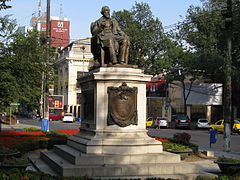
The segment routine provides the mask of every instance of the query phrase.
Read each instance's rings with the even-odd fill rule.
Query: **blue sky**
[[[145,2],[149,4],[154,17],[158,17],[164,26],[174,24],[181,20],[180,15],[184,17],[190,5],[203,5],[199,0],[51,0],[51,16],[60,16],[60,4],[62,4],[62,13],[63,17],[67,17],[70,21],[70,36],[71,40],[82,39],[82,38],[91,37],[89,28],[90,24],[101,16],[100,11],[102,6],[107,5],[110,7],[111,11],[117,11],[125,9],[129,11],[136,2]],[[16,19],[19,26],[29,25],[32,14],[38,12],[38,0],[11,0],[8,4],[14,6],[10,9],[0,11],[1,16],[8,14],[12,14],[12,18]],[[46,11],[46,0],[42,0],[42,12]]]

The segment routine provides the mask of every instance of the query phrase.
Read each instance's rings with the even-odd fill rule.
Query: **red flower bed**
[[[171,142],[168,140],[163,138],[153,137],[157,140],[163,142]]]
[[[41,135],[39,136],[43,135],[47,135],[42,131],[38,131],[24,132],[20,131],[6,130],[7,131],[2,131],[0,132],[0,136],[3,135],[3,136],[10,135]],[[55,130],[58,132],[66,134],[73,135],[81,131],[79,130]]]
[[[81,131],[79,130],[58,130],[56,131],[62,133],[66,134],[73,135]]]
[[[163,138],[159,138],[155,137],[156,140],[163,142],[165,141],[166,142],[171,142],[168,140]]]
[[[46,135],[44,132],[40,131],[25,132],[19,131],[8,130],[0,132],[0,135]]]
[[[5,131],[1,131],[0,134],[0,147],[3,147],[10,148],[16,145],[24,142],[28,140],[35,141],[42,140],[45,139],[43,140],[51,139],[45,135],[48,135],[42,131],[37,131],[25,132],[19,131],[7,130]],[[58,132],[71,135],[75,134],[81,131],[79,130],[57,130],[57,132]],[[53,138],[52,136],[51,138]]]

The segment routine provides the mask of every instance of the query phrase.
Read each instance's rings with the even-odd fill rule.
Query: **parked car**
[[[52,121],[62,120],[63,118],[64,117],[60,115],[55,113],[51,113],[50,115],[49,113],[49,120]]]
[[[163,127],[168,128],[168,123],[167,118],[163,117],[157,117],[156,120],[155,120],[158,127]]]
[[[197,128],[205,128],[205,129],[209,128],[209,123],[208,119],[203,118],[199,118],[201,119],[198,119],[197,124]]]
[[[183,114],[175,114],[177,115],[173,115],[172,117],[175,122],[175,128],[178,128],[183,127],[191,129],[190,128],[190,120],[188,116]]]
[[[148,117],[146,123],[146,127],[149,127],[154,128],[158,127],[158,124],[157,119],[153,119],[153,117]]]
[[[72,113],[65,113],[65,114],[62,120],[64,122],[74,122],[74,118],[75,119]]]
[[[152,127],[153,125],[153,118],[152,117],[148,117],[146,121],[146,127]]]
[[[146,123],[146,127],[156,128],[158,125],[156,121],[156,120],[153,119],[153,117],[148,117]]]
[[[224,130],[224,120],[222,119],[223,120],[219,120],[213,124],[209,125],[209,129],[212,130],[210,129],[215,129],[219,132],[223,132]],[[232,131],[233,133],[237,133],[240,134],[240,121],[239,119],[235,119],[237,120],[234,120],[234,125],[233,123]]]

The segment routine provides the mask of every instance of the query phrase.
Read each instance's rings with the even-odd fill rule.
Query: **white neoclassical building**
[[[89,69],[93,64],[93,56],[91,52],[91,41],[92,40],[89,38],[74,41],[66,47],[60,51],[57,60],[57,79],[54,88],[54,94],[59,95],[64,95],[64,111],[73,113],[76,118],[81,117],[80,110],[80,104],[81,98],[80,100],[81,89],[77,87],[77,78],[82,77],[85,73],[89,71]]]

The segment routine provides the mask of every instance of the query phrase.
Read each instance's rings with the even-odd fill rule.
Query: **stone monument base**
[[[187,179],[188,175],[192,177],[196,177],[194,175],[199,175],[199,168],[195,165],[183,163],[180,159],[180,155],[164,152],[162,148],[162,143],[148,136],[146,132],[146,82],[150,81],[151,76],[143,74],[142,70],[135,67],[120,65],[122,66],[111,66],[98,68],[93,70],[86,76],[77,81],[81,85],[83,106],[81,112],[83,115],[80,133],[79,133],[68,138],[67,145],[56,145],[52,151],[41,152],[40,158],[35,159],[31,159],[37,169],[41,171],[62,176],[86,176],[94,178],[134,178],[157,177],[170,178]],[[122,114],[126,114],[119,123],[117,116],[119,115],[121,120]],[[116,93],[111,100],[111,89]],[[132,117],[127,120],[126,116]],[[131,96],[131,92],[136,93]],[[132,100],[129,104],[128,100]]]
[[[137,154],[158,153],[162,153],[162,147],[161,142],[155,140],[155,139],[151,138],[146,134],[146,130],[126,130],[119,132],[107,130],[103,131],[97,132],[99,131],[92,132],[88,131],[81,131],[81,133],[75,135],[70,137],[67,142],[68,145],[77,149],[81,152],[88,154],[90,153],[97,154],[118,154],[122,155],[127,154],[131,155],[132,154]]]
[[[201,171],[198,165],[194,164],[190,164],[185,162],[181,162],[179,155],[171,153],[166,152],[158,153],[136,154],[129,155],[123,154],[90,154],[82,153],[68,145],[56,145],[53,150],[41,152],[40,158],[31,158],[35,168],[40,171],[53,175],[68,177],[68,176],[89,177],[99,179],[126,179],[139,178],[141,179],[155,177],[163,178],[180,179],[186,180],[187,179],[194,179],[198,176],[216,177],[215,175]]]

